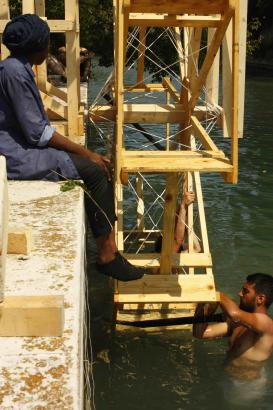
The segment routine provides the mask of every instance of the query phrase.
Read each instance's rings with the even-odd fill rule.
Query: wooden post
[[[230,22],[226,32],[223,40],[222,51],[222,96],[223,118],[223,131],[224,137],[231,137],[232,130],[232,114],[231,110],[232,104],[232,87],[230,86],[232,82],[232,22]]]
[[[7,246],[8,240],[8,192],[7,183],[6,164],[6,160],[4,156],[0,156],[0,302],[3,302],[4,298],[5,281],[6,265]]]
[[[181,35],[180,28],[175,26],[174,31],[176,43],[176,44],[178,51],[179,62],[180,78],[180,79],[182,83],[184,76],[185,78],[185,56],[183,47],[181,39]]]
[[[246,47],[247,25],[247,20],[248,0],[240,0],[240,23],[239,56],[239,71],[238,88],[239,86],[238,95],[238,138],[243,137],[244,131],[244,111],[245,89],[245,76],[246,54]]]
[[[73,20],[73,30],[69,31],[66,31],[66,57],[67,77],[68,109],[68,136],[73,139],[78,137],[79,133],[78,126],[78,116],[80,96],[79,93],[79,37],[77,20],[77,16],[78,0],[65,0],[65,20]]]
[[[188,230],[187,228],[188,234],[188,251],[190,254],[194,253],[194,249],[193,232],[193,204],[190,204],[187,209],[187,220]],[[193,181],[192,174],[188,171],[186,181],[187,187],[187,191],[192,193],[193,189]],[[194,269],[193,267],[189,267],[189,274],[194,274]]]
[[[171,274],[174,237],[175,222],[176,208],[178,192],[178,185],[179,175],[176,173],[167,174],[166,185],[165,204],[163,220],[163,235],[161,257],[160,274]]]
[[[47,67],[46,60],[45,62],[39,66],[37,66],[37,77],[36,81],[37,81],[38,88],[44,92],[46,92],[47,76]],[[45,16],[45,1],[43,0],[34,0],[34,9],[35,13],[41,17],[41,18],[46,19]]]
[[[138,56],[137,75],[137,87],[141,87],[143,86],[144,78],[144,73],[145,55],[145,51],[146,31],[146,27],[140,27],[139,32],[139,37]]]
[[[115,81],[116,79],[115,88],[116,123],[115,126],[115,140],[116,145],[115,150],[115,164],[117,211],[117,241],[119,250],[123,250],[123,211],[122,207],[123,199],[123,192],[121,180],[121,166],[123,142],[123,116],[124,88],[123,81],[124,83],[124,74],[125,54],[124,33],[125,29],[124,14],[124,10],[122,0],[116,0],[116,9],[115,11],[116,17],[114,29],[115,29],[115,62],[116,72]]]
[[[1,19],[6,19],[6,20],[10,19],[9,4],[9,0],[1,0],[0,20]],[[1,53],[0,57],[0,61],[3,60],[9,56],[9,50],[5,47],[3,43],[1,41],[0,45]],[[2,38],[1,34],[0,36],[0,40]]]
[[[207,94],[206,92],[207,99],[210,104],[217,104],[218,106],[219,90],[219,73],[220,55],[220,51],[219,49],[215,57],[211,68],[209,71],[206,82],[206,86]],[[212,28],[208,28],[208,38],[207,42],[209,46],[215,33],[215,29]]]

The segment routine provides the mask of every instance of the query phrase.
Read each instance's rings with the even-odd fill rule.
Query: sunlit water
[[[136,410],[140,409],[163,410],[183,410],[244,409],[269,410],[273,409],[273,359],[268,362],[263,380],[258,382],[233,382],[224,372],[223,365],[227,343],[227,339],[208,341],[194,340],[189,331],[180,331],[152,334],[138,333],[117,333],[113,337],[110,332],[111,310],[111,290],[107,279],[96,273],[93,263],[95,256],[91,256],[88,264],[92,318],[91,323],[91,335],[93,347],[95,394],[96,410]],[[210,175],[203,178],[203,187],[210,244],[214,263],[214,271],[217,289],[221,290],[235,298],[247,273],[260,271],[273,274],[273,228],[272,185],[273,145],[273,78],[252,77],[247,79],[246,89],[245,136],[240,142],[239,181],[237,186],[224,184],[220,176]],[[94,70],[93,93],[106,79],[107,69]],[[93,253],[93,242],[90,235],[88,245],[88,255]]]

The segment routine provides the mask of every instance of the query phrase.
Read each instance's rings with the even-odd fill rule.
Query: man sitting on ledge
[[[7,24],[2,37],[3,43],[9,50],[12,55],[0,63],[0,153],[6,157],[8,178],[15,180],[43,180],[56,181],[64,179],[82,179],[89,191],[92,198],[86,197],[85,202],[88,217],[96,242],[98,250],[97,268],[102,273],[123,281],[128,281],[141,278],[144,273],[144,269],[133,266],[119,254],[115,243],[114,224],[116,219],[114,205],[114,191],[108,167],[109,163],[108,159],[73,142],[58,133],[50,124],[45,112],[38,88],[35,83],[32,66],[43,64],[48,54],[50,34],[48,24],[37,16],[28,13],[15,18]]]

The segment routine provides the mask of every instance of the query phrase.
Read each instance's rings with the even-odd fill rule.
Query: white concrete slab
[[[31,227],[33,231],[34,243],[32,254],[28,257],[17,255],[8,255],[6,277],[6,295],[64,295],[65,303],[65,321],[63,337],[16,338],[6,337],[0,338],[0,409],[33,409],[37,410],[78,409],[83,408],[83,354],[82,350],[83,328],[84,277],[85,229],[84,220],[83,191],[79,188],[64,193],[60,191],[60,184],[40,181],[14,181],[9,183],[10,214],[9,221],[11,225]]]

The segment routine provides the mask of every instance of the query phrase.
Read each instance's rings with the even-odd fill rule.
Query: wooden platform
[[[6,295],[22,296],[63,295],[65,304],[63,337],[0,337],[0,409],[83,409],[83,330],[84,274],[85,232],[84,218],[83,193],[79,188],[65,193],[60,192],[60,185],[56,183],[36,181],[26,182],[9,182],[10,214],[10,224],[32,227],[34,246],[30,255],[7,255]]]

